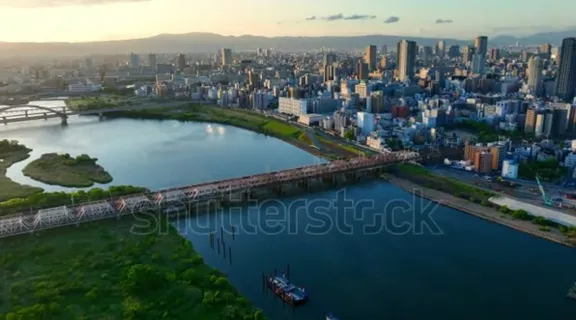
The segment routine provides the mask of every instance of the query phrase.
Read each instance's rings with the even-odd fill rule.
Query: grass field
[[[0,319],[44,320],[88,319],[101,320],[124,319],[130,320],[151,319],[193,319],[212,320],[223,319],[246,320],[264,319],[262,312],[253,308],[249,301],[239,295],[222,274],[204,264],[202,258],[194,251],[190,242],[183,238],[168,223],[150,224],[159,230],[139,229],[140,236],[131,230],[135,223],[144,224],[126,216],[123,220],[109,220],[46,231],[39,235],[24,235],[0,240]]]
[[[95,162],[98,159],[93,159],[86,155],[82,155],[72,159],[69,154],[62,154],[50,153],[43,155],[38,159],[31,162],[23,169],[23,173],[27,176],[35,180],[43,182],[48,184],[69,187],[89,187],[97,183],[108,183],[112,181],[111,175]]]
[[[0,202],[13,198],[17,198],[26,197],[43,191],[43,189],[35,187],[19,184],[6,177],[6,169],[15,163],[27,159],[31,150],[22,146],[18,150],[0,152]]]

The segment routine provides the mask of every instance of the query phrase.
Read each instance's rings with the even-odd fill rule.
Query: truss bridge
[[[123,215],[136,214],[151,209],[166,213],[168,209],[220,199],[232,194],[245,195],[253,191],[272,190],[280,196],[283,188],[293,185],[306,185],[313,180],[329,181],[335,177],[343,175],[352,176],[367,172],[379,172],[378,170],[395,163],[420,160],[419,153],[402,151],[369,157],[360,157],[349,160],[340,160],[322,164],[306,166],[297,168],[218,181],[162,190],[146,194],[138,194],[98,201],[78,204],[74,206],[63,206],[41,209],[31,214],[22,214],[0,217],[0,238],[65,226],[103,219],[119,217]]]

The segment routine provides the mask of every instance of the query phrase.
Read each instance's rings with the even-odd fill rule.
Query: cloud
[[[343,14],[335,14],[337,15],[332,15],[325,17],[321,18],[322,20],[333,21],[339,20],[343,20],[344,18]]]
[[[344,20],[369,20],[376,19],[376,16],[374,15],[352,15],[350,16],[344,17]]]
[[[330,21],[328,22],[343,20],[372,20],[378,18],[374,15],[363,15],[357,14],[346,16],[341,13],[338,14],[337,14],[326,16],[312,16],[305,18],[305,21]]]
[[[25,8],[57,7],[66,6],[96,5],[104,4],[117,3],[140,2],[152,1],[150,0],[0,0],[0,7]]]
[[[450,19],[438,19],[434,22],[437,24],[446,24],[453,23],[454,21]]]
[[[384,21],[384,23],[389,24],[398,22],[400,19],[399,17],[395,16],[391,16],[387,18]]]

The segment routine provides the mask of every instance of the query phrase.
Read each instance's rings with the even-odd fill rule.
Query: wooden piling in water
[[[231,247],[228,247],[229,251],[229,264],[232,265],[232,252]]]
[[[210,232],[210,245],[211,249],[214,249],[214,233],[212,232]]]
[[[222,241],[223,242],[224,242],[224,238],[223,227],[220,227],[220,233],[221,237],[220,237]]]
[[[218,254],[220,254],[220,250],[221,252],[220,247],[220,239],[216,238],[218,239],[216,239],[217,245]]]
[[[231,228],[232,234],[232,238],[234,242],[235,240],[235,228],[233,225]]]

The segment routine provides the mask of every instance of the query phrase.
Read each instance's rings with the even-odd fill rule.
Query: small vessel
[[[268,278],[268,288],[272,291],[278,296],[282,298],[285,302],[294,305],[298,305],[303,304],[308,301],[308,294],[304,287],[299,287],[291,283],[285,275],[279,276],[273,276]]]
[[[576,281],[569,290],[567,296],[569,298],[576,300]]]
[[[326,320],[339,320],[339,319],[335,317],[332,313],[328,313],[326,316]]]

